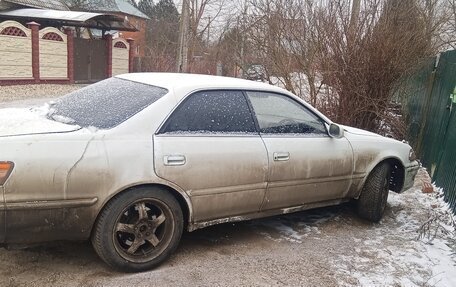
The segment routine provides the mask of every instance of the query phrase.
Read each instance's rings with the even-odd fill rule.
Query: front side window
[[[193,94],[183,101],[177,109],[173,113],[163,127],[160,133],[254,133],[256,130],[253,117],[249,109],[247,101],[243,93],[239,91],[201,91]]]
[[[327,135],[326,128],[322,120],[306,108],[291,98],[280,94],[264,92],[257,92],[247,92],[248,97],[252,103],[253,109],[257,118],[261,133],[266,134],[295,134],[322,135]]]

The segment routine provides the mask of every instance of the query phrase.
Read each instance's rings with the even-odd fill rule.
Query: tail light
[[[14,163],[10,162],[1,162],[0,160],[0,185],[2,185],[5,183],[12,171],[14,166]]]

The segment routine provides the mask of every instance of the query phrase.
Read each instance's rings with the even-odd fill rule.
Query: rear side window
[[[125,121],[144,109],[168,93],[167,89],[117,78],[110,78],[71,93],[57,100],[55,104],[51,106],[51,110],[48,115],[49,118],[56,121],[64,121],[65,123],[74,124],[84,127],[95,127],[101,129],[109,129],[114,127]]]
[[[239,91],[204,91],[197,92],[189,96],[173,113],[163,127],[160,133],[252,133],[256,132],[255,124],[246,99],[243,93]]]

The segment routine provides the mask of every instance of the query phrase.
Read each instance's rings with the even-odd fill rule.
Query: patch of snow
[[[431,244],[426,244],[425,246],[426,250],[425,254],[427,260],[423,263],[430,265],[432,272],[433,276],[429,279],[428,284],[432,286],[456,286],[456,264],[454,258],[454,252],[447,244],[444,240],[436,240]]]
[[[315,214],[299,213],[289,214],[286,218],[276,217],[263,219],[250,223],[254,229],[261,230],[257,232],[268,239],[278,242],[286,241],[299,244],[303,242],[308,236],[322,234],[318,226],[330,220],[338,221],[338,216],[331,212],[315,212]],[[264,231],[264,228],[271,229],[270,233]],[[279,234],[279,237],[272,235],[274,234]]]
[[[58,115],[54,115],[53,114],[52,119],[58,122],[66,124],[70,124],[70,125],[75,123],[76,122],[72,119],[64,116]]]
[[[283,222],[279,219],[271,219],[266,222],[262,222],[254,224],[258,227],[265,227],[272,228],[275,232],[273,233],[277,233],[281,236],[278,238],[273,238],[270,234],[263,232],[259,233],[269,239],[280,242],[280,241],[285,240],[289,242],[298,243],[302,243],[303,239],[308,235],[308,233],[314,231],[310,227],[306,228],[297,228],[295,229],[291,226]],[[318,232],[318,229],[315,230]]]
[[[73,131],[79,129],[79,126],[70,125],[51,120],[45,116],[53,110],[49,104],[46,104],[40,107],[24,108],[10,108],[0,109],[0,136],[31,134],[41,133]]]
[[[454,227],[450,224],[454,218],[447,203],[444,202],[441,189],[436,188],[432,194],[424,194],[419,187],[415,187],[402,194],[390,193],[388,203],[393,215],[387,216],[377,225],[373,229],[371,237],[363,239],[363,244],[354,248],[354,254],[337,256],[335,263],[336,269],[341,278],[348,276],[357,280],[357,285],[366,286],[456,286],[456,261],[454,241],[455,232]],[[431,239],[419,235],[418,231],[428,217],[425,215],[437,212],[442,215],[439,219],[440,229],[433,229],[432,233],[438,234]],[[354,284],[342,280],[340,284],[345,286]]]

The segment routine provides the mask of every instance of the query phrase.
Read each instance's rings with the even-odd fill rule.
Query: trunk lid
[[[25,108],[8,108],[0,109],[0,137],[27,135],[52,133],[71,132],[81,129],[79,126],[65,123],[65,118],[58,122],[47,118],[46,116],[49,111],[49,105],[45,105],[41,107]]]

